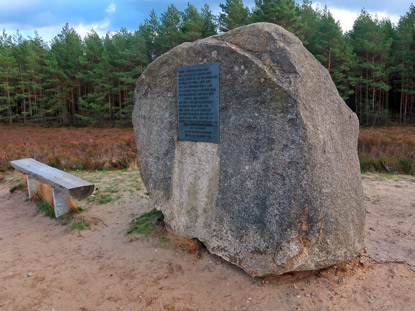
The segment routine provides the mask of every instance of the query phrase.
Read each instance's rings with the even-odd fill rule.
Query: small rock
[[[296,295],[297,298],[301,298],[301,296],[300,295]]]
[[[295,283],[293,286],[295,289],[299,289],[298,288]]]
[[[28,272],[27,275],[29,277],[30,277],[34,274],[32,272]]]

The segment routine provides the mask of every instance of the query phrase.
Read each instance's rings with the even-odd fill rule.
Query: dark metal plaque
[[[211,63],[178,67],[177,74],[178,128],[178,140],[219,143],[219,63],[215,63]]]

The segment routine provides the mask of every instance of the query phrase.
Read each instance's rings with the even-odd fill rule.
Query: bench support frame
[[[68,202],[71,196],[70,195],[69,191],[59,190],[56,189],[52,187],[53,203],[55,217],[57,218],[65,214],[70,212],[70,208],[68,204]],[[33,195],[33,194],[37,193],[38,190],[36,186],[36,181],[33,177],[29,177],[29,175],[26,175],[27,179],[27,186],[29,199],[31,199]]]
[[[55,217],[57,218],[69,212],[70,210],[70,206],[69,208],[68,202],[71,196],[70,195],[69,191],[63,191],[52,188]]]
[[[38,190],[37,189],[36,184],[36,180],[28,175],[26,173],[26,177],[27,185],[29,199],[31,199],[33,194],[36,194]]]

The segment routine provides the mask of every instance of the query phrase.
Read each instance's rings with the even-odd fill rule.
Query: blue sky
[[[184,10],[187,5],[188,0],[97,0],[0,0],[0,30],[5,29],[10,35],[18,29],[25,35],[32,35],[36,29],[42,38],[49,40],[59,33],[66,21],[83,36],[92,28],[102,35],[119,29],[125,27],[130,30],[135,30],[149,15],[151,9],[155,9],[156,13],[159,14],[166,10],[168,5],[172,3],[180,10]],[[336,19],[340,21],[344,30],[349,30],[352,26],[354,20],[358,15],[363,7],[370,12],[377,15],[381,18],[388,17],[395,23],[399,20],[399,16],[404,15],[408,10],[412,0],[322,0],[312,2],[322,9],[326,4]],[[225,0],[215,0],[211,1],[193,0],[192,4],[200,9],[207,2],[215,14],[220,13],[219,2],[224,4]],[[249,7],[254,7],[254,0],[245,0],[244,3]]]

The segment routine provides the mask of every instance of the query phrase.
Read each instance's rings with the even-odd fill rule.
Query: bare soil
[[[35,203],[27,200],[27,194],[23,189],[10,194],[9,188],[19,182],[19,174],[13,173],[0,177],[0,311],[45,310],[49,311],[72,310],[165,310],[169,311],[220,310],[415,310],[415,178],[410,176],[363,174],[363,181],[367,213],[366,246],[361,255],[352,262],[340,264],[324,270],[290,274],[267,278],[252,278],[239,269],[204,251],[201,258],[195,255],[185,253],[168,244],[162,244],[156,239],[126,235],[131,219],[151,209],[137,170],[89,173],[79,172],[73,173],[96,184],[98,190],[90,200],[78,203],[86,210],[79,215],[92,224],[91,230],[70,230],[70,225],[64,225],[37,212]]]

